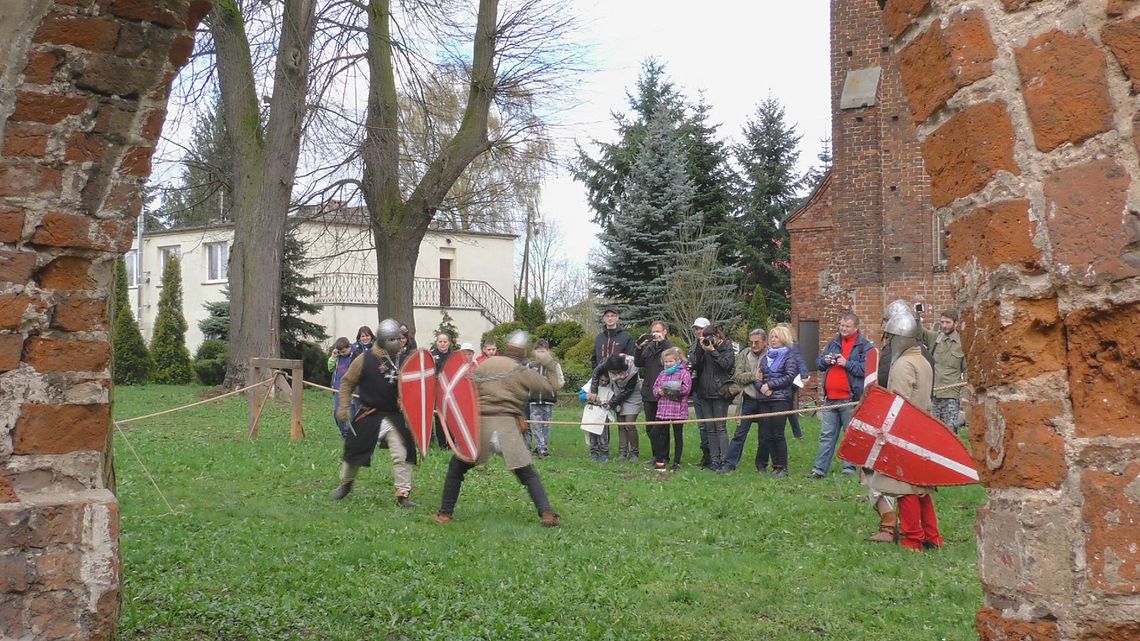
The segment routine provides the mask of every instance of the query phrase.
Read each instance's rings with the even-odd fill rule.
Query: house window
[[[176,245],[174,246],[166,246],[158,248],[160,260],[160,281],[164,274],[168,263],[173,258],[181,260],[181,250],[180,246]]]
[[[208,243],[205,245],[207,252],[207,280],[213,282],[226,281],[228,276],[229,245],[223,241],[216,243]]]
[[[941,216],[935,213],[932,227],[934,231],[933,245],[934,261],[934,267],[937,269],[946,269],[947,264],[946,237]]]
[[[138,287],[138,252],[135,250],[129,250],[124,257],[126,271],[127,287]]]

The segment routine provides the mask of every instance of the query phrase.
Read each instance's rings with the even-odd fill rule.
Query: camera
[[[920,314],[924,313],[926,310],[924,303],[916,303],[914,306],[915,313]]]
[[[701,342],[704,345],[709,346],[713,346],[715,342],[715,338],[711,336],[705,336],[707,337],[702,337]]]
[[[823,358],[824,362],[829,365],[834,365],[837,360],[837,356],[834,354],[826,354]]]

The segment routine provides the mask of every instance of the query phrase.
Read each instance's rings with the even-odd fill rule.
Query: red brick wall
[[[150,170],[150,158],[162,126],[170,83],[193,47],[193,31],[211,3],[201,0],[40,0],[7,4],[0,31],[5,46],[0,54],[0,623],[0,637],[38,640],[111,638],[115,632],[120,594],[117,500],[107,484],[106,451],[110,429],[111,390],[108,297],[114,262],[129,246],[141,204],[140,189]]]
[[[950,277],[964,308],[968,376],[978,400],[971,412],[969,438],[988,499],[977,520],[979,569],[985,601],[976,623],[981,640],[1107,640],[1137,639],[1140,607],[1140,499],[1135,490],[1140,484],[1140,249],[1140,218],[1133,203],[1140,171],[1136,150],[1140,61],[1140,3],[1117,0],[1006,0],[996,3],[947,0],[932,6],[925,0],[887,0],[882,21],[890,31],[931,184],[930,201],[947,227]]]

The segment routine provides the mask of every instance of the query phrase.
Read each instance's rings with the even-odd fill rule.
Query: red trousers
[[[932,497],[928,494],[922,495],[906,495],[898,498],[898,507],[899,527],[901,536],[900,545],[909,549],[920,551],[924,549],[924,543],[938,547],[943,546],[943,540],[939,532],[937,518]]]

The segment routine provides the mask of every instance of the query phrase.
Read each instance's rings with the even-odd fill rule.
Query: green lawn
[[[792,477],[777,480],[744,470],[721,476],[695,468],[700,455],[695,425],[688,425],[684,471],[664,476],[635,464],[589,462],[581,429],[555,426],[551,458],[536,463],[564,527],[542,529],[524,490],[498,460],[469,474],[452,525],[433,523],[448,458],[437,450],[415,470],[414,511],[395,506],[386,451],[360,477],[352,494],[340,503],[326,497],[336,483],[340,446],[328,395],[310,390],[306,395],[305,440],[290,442],[287,404],[270,402],[257,441],[247,441],[245,400],[233,399],[129,425],[126,434],[176,511],[171,515],[120,435],[116,434],[118,490],[122,503],[123,639],[345,639],[568,639],[816,640],[821,639],[975,640],[974,615],[980,604],[973,524],[984,494],[979,486],[943,489],[936,498],[946,548],[921,554],[863,541],[878,525],[857,480],[836,475],[821,482],[803,479],[817,448],[818,420],[806,421],[805,440],[790,442]],[[117,387],[115,417],[123,419],[199,400],[200,387]],[[556,419],[578,418],[576,405],[558,409]],[[749,462],[755,450],[755,431],[744,456]],[[642,432],[642,455],[650,449]]]

